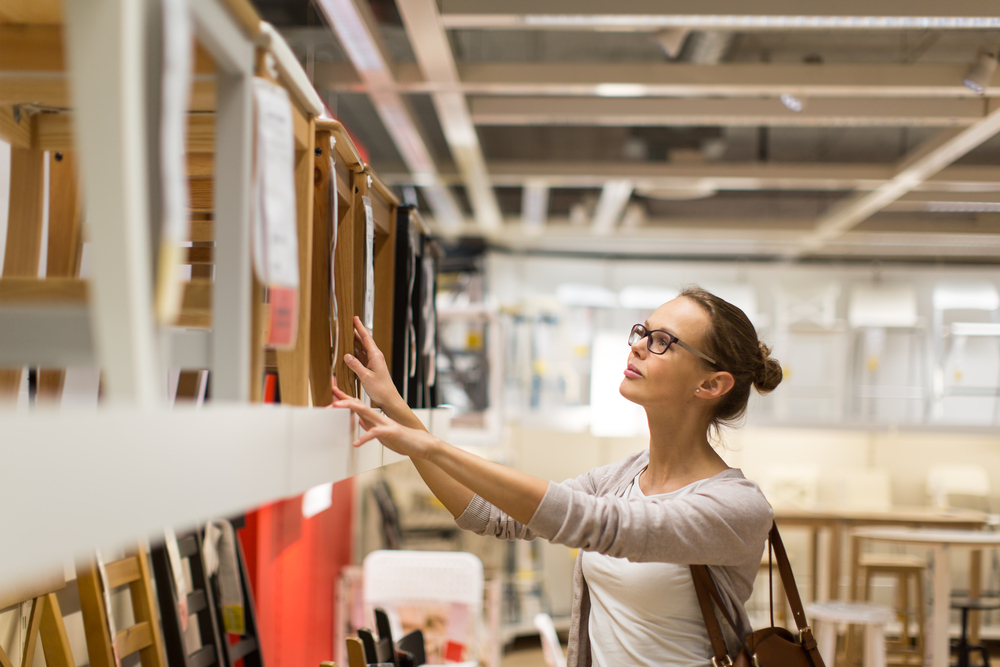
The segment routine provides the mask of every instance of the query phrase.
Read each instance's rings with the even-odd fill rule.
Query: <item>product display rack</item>
[[[355,379],[330,350],[351,351],[353,315],[363,313],[365,209],[361,197],[370,198],[375,225],[375,338],[384,349],[392,350],[395,197],[367,164],[339,122],[320,118],[324,106],[286,43],[245,0],[200,0],[186,3],[197,40],[186,143],[192,226],[186,259],[193,267],[175,326],[162,326],[154,314],[154,286],[161,204],[158,105],[163,66],[158,35],[164,19],[158,2],[123,0],[63,3],[0,0],[0,138],[13,146],[11,222],[0,289],[0,369],[0,383],[16,393],[22,368],[63,369],[74,366],[100,367],[102,404],[98,411],[58,410],[40,403],[34,410],[0,412],[5,435],[0,445],[2,498],[20,509],[7,534],[19,546],[0,559],[6,590],[60,568],[67,558],[157,532],[240,511],[383,465],[382,447],[376,441],[356,450],[351,446],[356,434],[348,411],[316,408],[330,405],[331,365],[342,388],[356,394]],[[288,90],[293,110],[300,289],[297,340],[291,349],[265,353],[263,343],[264,291],[253,275],[251,239],[254,114],[252,85],[255,75],[269,79]],[[178,369],[211,371],[211,399],[202,409],[170,407],[167,396],[167,373]],[[338,344],[331,345],[329,150],[334,138],[339,221],[335,273]],[[51,155],[49,221],[47,278],[37,278],[42,235],[45,150]],[[277,368],[283,406],[261,405],[263,369],[268,362]],[[88,275],[79,278],[81,238],[88,241]],[[83,212],[76,203],[73,164],[77,165]]]

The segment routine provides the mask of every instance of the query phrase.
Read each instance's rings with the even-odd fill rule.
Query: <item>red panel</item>
[[[266,505],[247,515],[247,526],[241,534],[255,597],[262,649],[267,667],[299,667],[303,665],[316,665],[325,660],[333,660],[333,637],[336,582],[342,568],[351,562],[352,481],[345,480],[333,486],[331,508],[308,519],[302,517],[300,496]]]

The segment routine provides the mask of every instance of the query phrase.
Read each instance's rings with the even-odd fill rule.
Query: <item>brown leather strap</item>
[[[691,565],[690,567],[696,592],[717,664],[725,664],[725,660],[728,656],[728,651],[721,628],[712,606],[712,598],[710,592],[713,588],[706,579],[710,579],[710,574],[706,565]]]
[[[785,593],[797,627],[800,631],[808,627],[801,600],[795,582],[793,573],[776,524],[772,522],[772,527],[769,534],[769,540],[774,552]]]

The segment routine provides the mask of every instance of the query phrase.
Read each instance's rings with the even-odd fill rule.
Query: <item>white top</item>
[[[638,563],[593,552],[584,552],[582,559],[583,573],[589,588],[591,601],[589,628],[593,667],[618,667],[624,665],[659,667],[705,667],[711,663],[712,649],[696,594],[689,566],[671,563]],[[625,495],[629,500],[674,499],[692,492],[706,480],[696,482],[670,493],[646,497],[639,487],[636,476]]]

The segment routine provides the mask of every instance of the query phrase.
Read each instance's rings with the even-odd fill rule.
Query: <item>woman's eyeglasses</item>
[[[718,367],[718,362],[691,346],[685,343],[672,334],[664,330],[649,330],[641,324],[637,324],[632,327],[628,340],[630,347],[643,338],[647,338],[647,349],[652,353],[658,355],[665,354],[672,344],[676,343],[682,348]]]

